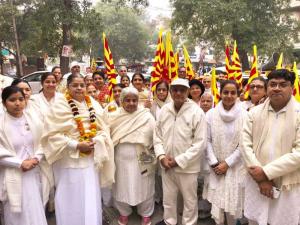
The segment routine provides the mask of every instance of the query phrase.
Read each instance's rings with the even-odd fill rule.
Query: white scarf
[[[218,161],[222,161],[232,154],[234,150],[238,147],[243,120],[242,115],[242,111],[239,104],[235,103],[233,107],[228,111],[225,110],[221,101],[213,111],[211,127],[212,143],[214,152],[218,160]],[[225,123],[234,123],[234,133],[231,139],[229,140],[226,138],[225,133],[226,132],[225,127]]]

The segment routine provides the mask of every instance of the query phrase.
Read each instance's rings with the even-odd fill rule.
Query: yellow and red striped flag
[[[293,95],[294,95],[296,100],[299,102],[300,102],[300,96],[299,77],[298,70],[296,64],[296,62],[294,62],[293,67],[293,71],[295,74],[295,79],[294,86]]]
[[[213,97],[214,102],[214,106],[215,106],[219,103],[220,99],[220,95],[217,87],[217,83],[216,72],[215,67],[212,68],[211,77],[211,89]]]
[[[253,47],[253,60],[251,70],[249,76],[248,82],[245,88],[245,91],[244,95],[245,99],[247,99],[249,95],[250,85],[250,84],[254,78],[258,77],[257,60],[257,48],[255,44]]]
[[[153,69],[151,72],[151,81],[150,86],[152,91],[155,91],[156,85],[162,78],[164,69],[165,54],[164,49],[163,39],[162,34],[162,30],[160,30],[158,39],[156,51],[154,60],[153,65]]]
[[[94,58],[93,57],[91,63],[90,67],[92,72],[94,73],[95,72],[97,68],[97,64]]]
[[[165,68],[167,69],[167,73],[163,75],[165,76],[164,79],[171,83],[172,80],[176,78],[176,71],[175,60],[172,43],[171,38],[171,32],[167,32],[166,37],[166,47],[165,56],[166,54],[165,63]]]
[[[113,99],[113,88],[117,83],[116,76],[117,78],[117,72],[115,68],[112,54],[108,44],[108,41],[106,37],[104,32],[103,33],[104,54],[104,58],[106,70],[106,73],[108,77],[109,83],[109,87],[108,85],[109,91],[109,95],[110,93],[109,99],[110,103]]]
[[[238,53],[237,44],[235,40],[234,42],[234,46],[233,57],[232,68],[234,71],[234,78],[236,81],[240,86],[241,88],[242,82],[242,70],[240,61]]]
[[[179,78],[178,77],[179,63],[179,55],[178,51],[177,51],[174,56],[175,60],[175,65],[176,75],[175,79]]]
[[[183,45],[184,60],[184,64],[186,71],[186,75],[189,80],[194,79],[195,76],[192,65],[190,58],[190,57],[187,50],[185,46]]]
[[[281,53],[276,66],[276,71],[278,69],[282,69],[283,59],[283,53]]]
[[[226,42],[225,49],[225,66],[227,74],[227,79],[234,80],[234,72],[231,67],[231,63],[230,48],[228,42]]]

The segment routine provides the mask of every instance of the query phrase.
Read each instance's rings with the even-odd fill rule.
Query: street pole
[[[17,62],[19,69],[19,76],[22,77],[23,75],[23,70],[21,57],[20,50],[19,41],[17,32],[16,21],[15,16],[13,12],[13,2],[14,1],[10,0],[11,6],[12,17],[13,29],[15,41],[16,47],[17,58]]]

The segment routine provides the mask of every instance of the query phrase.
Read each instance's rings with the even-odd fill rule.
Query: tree
[[[150,36],[150,28],[142,21],[140,16],[134,10],[129,7],[124,6],[121,8],[116,8],[114,3],[101,3],[96,6],[96,11],[100,13],[102,18],[103,26],[103,30],[106,34],[116,64],[119,59],[125,58],[131,63],[143,60],[147,55]],[[102,43],[101,34],[98,34],[99,38],[97,42],[93,44],[97,47],[93,49],[98,51],[95,53],[92,54],[100,55],[102,56],[103,52],[103,48]]]
[[[172,20],[172,27],[176,32],[190,37],[199,42],[208,42],[219,52],[224,51],[225,40],[237,40],[239,50],[240,58],[242,62],[243,69],[249,69],[249,65],[247,53],[252,51],[252,44],[256,44],[260,53],[270,55],[273,51],[286,52],[291,50],[293,40],[298,40],[299,24],[291,16],[290,12],[288,11],[290,0],[263,0],[259,1],[245,0],[212,0],[208,1],[204,0],[171,0],[175,9]]]

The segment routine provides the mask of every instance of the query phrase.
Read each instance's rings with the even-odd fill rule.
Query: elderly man
[[[205,75],[202,82],[205,88],[205,93],[211,93],[211,76],[209,75]]]
[[[247,116],[242,134],[242,152],[244,160],[247,166],[248,174],[245,187],[245,205],[244,210],[245,215],[249,220],[250,225],[256,224],[263,225],[298,225],[300,213],[300,136],[300,107],[292,95],[295,78],[295,74],[285,69],[273,70],[268,76],[267,91],[268,99],[262,104],[252,109]]]
[[[189,89],[188,79],[178,78],[172,82],[170,91],[173,102],[169,103],[162,107],[160,115],[158,118],[154,134],[154,147],[156,155],[160,162],[162,169],[163,197],[164,215],[164,220],[159,223],[160,225],[167,224],[173,225],[177,224],[177,197],[179,192],[183,197],[184,207],[182,221],[182,225],[193,225],[197,223],[198,214],[197,195],[197,179],[200,168],[200,160],[203,152],[206,147],[206,124],[203,111],[193,102],[187,98]]]
[[[117,76],[117,83],[120,83],[121,79],[121,77],[128,75],[127,74],[127,70],[126,66],[121,66],[119,70],[118,71],[119,76]]]
[[[186,79],[186,68],[182,66],[182,67],[179,68],[178,72],[178,76],[179,78]]]

